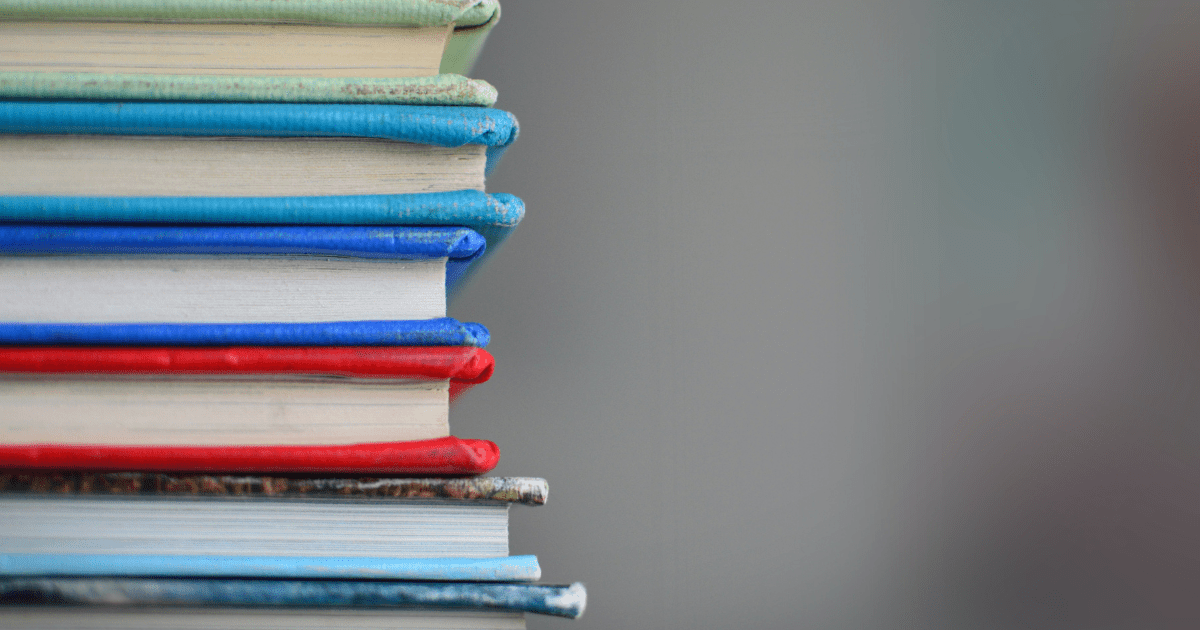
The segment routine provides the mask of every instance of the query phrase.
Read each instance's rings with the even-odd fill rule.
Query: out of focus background
[[[521,136],[489,181],[489,190],[522,196],[528,216],[507,244],[452,305],[451,316],[491,328],[496,377],[460,400],[450,421],[456,435],[494,439],[505,454],[496,474],[546,477],[552,494],[545,508],[513,510],[513,552],[538,554],[547,581],[586,581],[590,607],[581,622],[534,617],[530,628],[1194,628],[1200,625],[1200,170],[1200,12],[1180,2],[1081,1],[555,2],[504,1],[504,15],[473,74],[498,86],[501,106],[521,118]]]

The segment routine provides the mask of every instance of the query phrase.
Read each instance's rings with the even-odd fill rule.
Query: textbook
[[[449,437],[448,406],[451,398],[492,376],[493,358],[486,350],[469,347],[138,347],[0,346],[0,467],[57,465],[112,468],[124,459],[182,470],[198,463],[219,471],[217,462],[239,457],[265,465],[281,470],[267,456],[296,457],[287,453],[347,451],[357,459],[379,454],[382,448],[405,450],[391,443]],[[494,445],[464,448],[476,465],[495,465]],[[190,450],[198,449],[215,461],[173,460]],[[443,444],[451,453],[464,450],[463,446]],[[324,466],[345,466],[332,457]]]
[[[280,613],[299,606],[308,614],[370,610],[382,614],[419,609],[444,609],[547,614],[574,619],[582,615],[586,606],[586,588],[580,583],[568,585],[486,583],[438,583],[401,581],[192,579],[168,578],[0,578],[0,626],[23,627],[16,621],[26,615],[46,618],[80,612],[78,606],[94,618],[106,619],[106,613],[178,615],[181,608],[250,608],[241,614],[253,616],[268,612]],[[147,610],[149,606],[169,608],[165,610]],[[238,614],[226,609],[223,614]],[[40,605],[48,608],[30,609]]]
[[[541,505],[547,496],[545,480],[533,478],[419,479],[288,479],[228,476],[169,476],[140,472],[97,475],[53,473],[0,474],[0,576],[110,576],[404,579],[415,580],[534,581],[541,574],[535,557],[508,555],[508,511],[511,504]]]
[[[0,287],[7,298],[0,301],[0,322],[28,324],[161,323],[224,324],[437,319],[446,316],[446,294],[487,247],[483,238],[467,228],[385,227],[133,226],[0,224]]]
[[[0,0],[0,97],[137,100],[327,102],[363,102],[491,106],[497,91],[487,83],[460,76],[468,72],[488,33],[501,16],[496,0],[294,0],[287,2],[232,0]]]
[[[388,105],[325,105],[240,103],[78,102],[0,101],[0,195],[88,197],[245,197],[383,195],[484,189],[484,179],[519,133],[516,119],[506,112],[489,108]]]

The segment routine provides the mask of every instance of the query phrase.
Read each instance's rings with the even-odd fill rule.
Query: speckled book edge
[[[419,607],[526,612],[573,618],[581,617],[586,607],[586,588],[580,583],[568,585],[395,582],[336,580],[155,579],[71,578],[36,578],[32,579],[0,579],[0,606],[34,605],[235,607],[374,608],[406,609]]]
[[[497,100],[497,90],[488,83],[455,74],[390,79],[372,78],[336,78],[205,76],[122,74],[0,72],[0,98],[119,100],[330,103],[373,103],[378,104],[492,106]]]
[[[90,495],[152,497],[172,496],[306,499],[325,498],[349,499],[368,498],[375,500],[400,499],[427,499],[504,502],[528,505],[542,505],[547,501],[548,487],[545,479],[520,477],[428,478],[321,478],[315,479],[244,475],[179,475],[139,472],[94,473],[65,471],[48,472],[0,472],[0,494],[18,494],[72,496]]]

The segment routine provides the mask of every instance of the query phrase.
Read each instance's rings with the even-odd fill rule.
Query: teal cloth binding
[[[321,225],[382,225],[466,227],[474,230],[486,239],[486,248],[482,256],[466,270],[464,281],[477,273],[483,261],[493,254],[524,217],[525,207],[521,199],[509,194],[465,190],[450,192],[383,195],[294,197],[76,197],[54,196],[0,196],[0,222],[146,224]]]
[[[448,147],[476,144],[487,146],[487,173],[491,172],[505,150],[518,136],[518,123],[513,115],[493,108],[363,104],[105,102],[98,101],[0,101],[0,134],[75,134],[274,137],[353,137],[376,138]]]
[[[78,197],[56,196],[0,196],[0,222],[229,224],[458,226],[471,228],[486,238],[489,252],[502,242],[523,218],[525,210],[523,202],[515,196],[502,193],[489,194],[474,190],[448,192],[389,195],[291,197]]]

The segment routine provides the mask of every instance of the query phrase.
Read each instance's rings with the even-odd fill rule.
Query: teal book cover
[[[0,222],[151,224],[170,223],[174,224],[351,225],[467,227],[482,235],[488,244],[484,257],[497,249],[524,217],[525,207],[521,199],[509,194],[464,190],[448,192],[389,195],[346,195],[287,197],[97,197],[0,195]]]
[[[486,152],[486,171],[490,172],[518,134],[518,122],[512,114],[493,108],[354,104],[320,105],[285,103],[198,103],[0,100],[0,134],[41,135],[156,136],[246,138],[348,138],[386,140],[440,147],[482,146]]]
[[[356,138],[368,141],[382,140],[447,148],[477,146],[485,152],[484,174],[491,171],[518,134],[518,121],[509,113],[489,108],[382,105],[308,105],[286,104],[56,102],[0,101],[0,142],[7,137],[98,136],[134,136],[280,138]],[[387,194],[325,194],[286,196],[233,196],[217,187],[211,196],[163,196],[27,194],[0,193],[0,221],[54,223],[369,226],[468,227],[479,233],[488,242],[484,256],[491,256],[526,214],[523,202],[513,195],[472,190]]]

